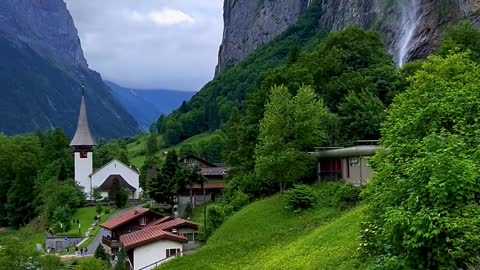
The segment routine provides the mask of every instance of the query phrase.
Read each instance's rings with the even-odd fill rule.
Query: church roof
[[[132,192],[136,191],[136,188],[132,186],[120,175],[116,174],[111,174],[113,175],[108,176],[106,180],[99,186],[99,190],[103,192],[109,192],[112,188],[113,183],[116,179],[117,180],[120,187],[124,189],[128,189],[132,191]]]
[[[83,95],[82,96],[81,103],[78,121],[77,129],[75,134],[70,144],[70,146],[95,146],[96,144],[94,139],[90,131],[88,121],[86,109],[85,104],[85,99]]]

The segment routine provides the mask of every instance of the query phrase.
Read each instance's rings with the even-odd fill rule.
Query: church
[[[80,186],[84,188],[84,192],[88,200],[93,200],[92,192],[97,187],[103,197],[107,197],[113,183],[118,182],[119,186],[130,191],[130,199],[138,199],[141,191],[139,183],[139,171],[117,160],[113,160],[109,162],[102,167],[94,170],[93,165],[93,154],[96,143],[90,131],[87,115],[84,95],[82,94],[81,104],[80,109],[77,128],[70,145],[72,147],[74,154],[75,180]]]

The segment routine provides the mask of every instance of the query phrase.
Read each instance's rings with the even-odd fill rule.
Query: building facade
[[[317,160],[317,178],[319,183],[329,181],[344,181],[357,186],[366,185],[374,172],[368,164],[370,158],[383,148],[375,144],[370,145],[360,145],[344,148],[321,148],[313,153]]]
[[[95,188],[99,188],[103,197],[107,197],[113,182],[117,182],[121,187],[131,191],[130,199],[138,199],[141,191],[139,180],[139,171],[116,160],[112,160],[101,168],[94,171],[93,166],[93,155],[96,144],[93,136],[90,130],[88,120],[84,96],[82,95],[81,103],[77,127],[75,134],[70,144],[74,153],[75,181],[83,188],[88,201],[93,199],[93,192]]]

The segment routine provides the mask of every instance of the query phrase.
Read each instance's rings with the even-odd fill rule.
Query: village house
[[[167,221],[171,219],[170,217],[166,217],[154,211],[148,209],[142,208],[136,208],[127,212],[100,225],[104,230],[102,237],[102,243],[107,246],[112,254],[116,254],[120,247],[120,237],[123,235],[140,230],[148,225],[153,222],[161,220]]]
[[[92,192],[98,187],[103,197],[107,197],[113,183],[117,181],[121,188],[127,189],[131,192],[130,199],[138,199],[141,191],[139,183],[139,171],[117,160],[113,160],[97,170],[93,170],[93,151],[96,143],[90,131],[86,109],[84,95],[82,95],[81,103],[77,128],[74,136],[70,144],[74,153],[75,181],[83,188],[88,200],[93,200]]]
[[[100,225],[104,230],[102,238],[102,243],[110,250],[112,254],[117,254],[120,248],[125,248],[130,263],[133,269],[151,269],[173,257],[182,255],[185,250],[189,250],[198,247],[197,235],[199,227],[198,224],[182,219],[174,219],[168,216],[164,216],[154,211],[143,208],[135,208],[118,217],[112,219]]]
[[[154,226],[121,236],[120,240],[122,244],[122,248],[126,248],[128,259],[133,270],[148,270],[152,269],[174,257],[183,255],[183,243],[187,243],[189,241],[186,237],[162,230],[157,226]]]
[[[317,176],[318,182],[333,181],[344,181],[357,186],[366,185],[371,177],[373,172],[368,163],[369,159],[383,148],[377,145],[378,141],[358,141],[356,146],[341,148],[334,147],[318,148],[313,154],[317,159]]]
[[[226,187],[226,183],[225,178],[226,174],[230,168],[229,168],[223,164],[212,163],[196,156],[192,155],[189,155],[181,158],[180,162],[186,166],[192,168],[196,167],[200,169],[202,176],[207,180],[203,187],[198,184],[186,187],[181,190],[178,205],[178,213],[182,216],[185,212],[186,207],[191,204],[191,207],[194,208],[205,203],[217,201],[222,195]],[[192,197],[193,204],[191,202],[191,195]]]

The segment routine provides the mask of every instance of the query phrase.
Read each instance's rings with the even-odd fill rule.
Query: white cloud
[[[158,25],[164,26],[165,25],[174,25],[188,23],[193,23],[194,19],[189,15],[181,11],[173,9],[167,8],[164,9],[160,11],[153,11],[149,13],[149,19],[153,22]]]
[[[90,67],[101,73],[103,77],[124,86],[134,88],[166,88],[182,90],[198,90],[213,77],[223,32],[223,0],[106,0],[96,1],[74,0],[65,0],[78,29],[84,52]]]

